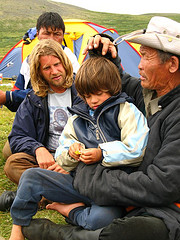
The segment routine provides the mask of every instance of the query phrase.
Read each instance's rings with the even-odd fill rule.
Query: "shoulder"
[[[82,98],[79,97],[77,93],[77,91],[75,87],[74,82],[71,87],[71,91],[72,101],[72,105],[73,105],[83,102]]]
[[[28,92],[27,97],[27,99],[34,104],[38,104],[42,103],[43,99],[47,99],[45,98],[47,97],[43,98],[36,95],[33,89],[32,89]]]
[[[29,71],[29,67],[30,69],[29,64],[29,56],[27,56],[22,63],[20,73],[24,75],[25,72]]]
[[[140,113],[140,110],[136,107],[134,103],[126,101],[125,102],[120,104],[120,109],[121,113],[124,112],[122,113],[128,115],[130,114],[134,114],[132,115],[136,114],[140,114],[140,115],[142,114],[143,115],[141,111]]]
[[[76,57],[74,53],[67,47],[64,47],[64,51],[67,55],[69,58],[69,56],[73,56]]]

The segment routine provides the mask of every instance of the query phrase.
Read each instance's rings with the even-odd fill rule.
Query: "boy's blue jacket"
[[[43,98],[35,95],[33,90],[31,90],[26,97],[18,109],[15,117],[13,125],[12,130],[8,138],[12,152],[12,153],[23,152],[35,156],[35,150],[39,147],[46,146],[48,136],[49,126],[49,112],[47,102],[47,97]],[[80,101],[82,101],[77,95],[76,89],[73,84],[71,88],[72,98],[72,105],[76,104]]]
[[[56,151],[55,155],[55,159],[61,167],[67,171],[75,170],[74,186],[78,184],[82,192],[85,187],[83,178],[86,178],[87,182],[91,181],[91,177],[98,169],[99,163],[106,167],[120,167],[130,172],[135,170],[135,166],[139,165],[143,157],[146,147],[149,130],[147,126],[146,120],[142,113],[136,108],[131,99],[124,93],[119,93],[118,95],[110,97],[95,110],[92,117],[89,113],[90,108],[86,103],[82,103],[75,105],[69,110],[73,115],[69,119],[59,140],[59,146]],[[86,164],[73,159],[69,154],[69,147],[76,141],[86,148],[100,148],[102,152],[102,161],[94,164]]]

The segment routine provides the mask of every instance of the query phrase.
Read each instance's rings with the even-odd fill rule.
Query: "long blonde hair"
[[[39,62],[40,56],[46,56],[51,55],[57,57],[61,62],[65,70],[66,74],[66,80],[63,86],[61,87],[68,88],[72,86],[73,78],[73,69],[72,65],[70,61],[64,52],[60,44],[57,42],[51,39],[43,39],[45,40],[40,40],[33,49],[30,55],[29,61],[30,65],[30,73],[31,83],[32,87],[35,92],[35,94],[39,96],[44,97],[49,93],[47,92],[52,92],[47,82],[42,76],[40,72],[40,64]]]

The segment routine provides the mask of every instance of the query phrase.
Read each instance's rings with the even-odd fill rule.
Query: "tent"
[[[109,35],[115,39],[119,36],[116,30],[112,29],[108,29],[104,27],[91,22],[80,20],[74,20],[70,19],[65,21],[65,29],[66,29],[64,37],[64,44],[72,50],[75,54],[80,64],[89,56],[83,56],[82,52],[86,45],[89,38],[94,35],[98,33],[105,33]],[[0,62],[0,73],[3,73],[3,78],[12,78],[18,76],[22,62],[28,54],[29,55],[33,47],[34,47],[38,40],[36,36],[36,28],[30,28],[27,32],[23,38],[14,46],[10,50],[3,58]],[[122,62],[123,69],[133,76],[139,77],[138,66],[140,59],[139,49],[139,45],[135,44],[133,45],[125,41],[118,46],[119,57],[120,55]]]

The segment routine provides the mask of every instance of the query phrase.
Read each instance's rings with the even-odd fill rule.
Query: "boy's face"
[[[90,108],[94,110],[106,100],[110,97],[112,96],[107,92],[99,91],[95,94],[93,94],[85,95],[84,97],[86,101]]]

